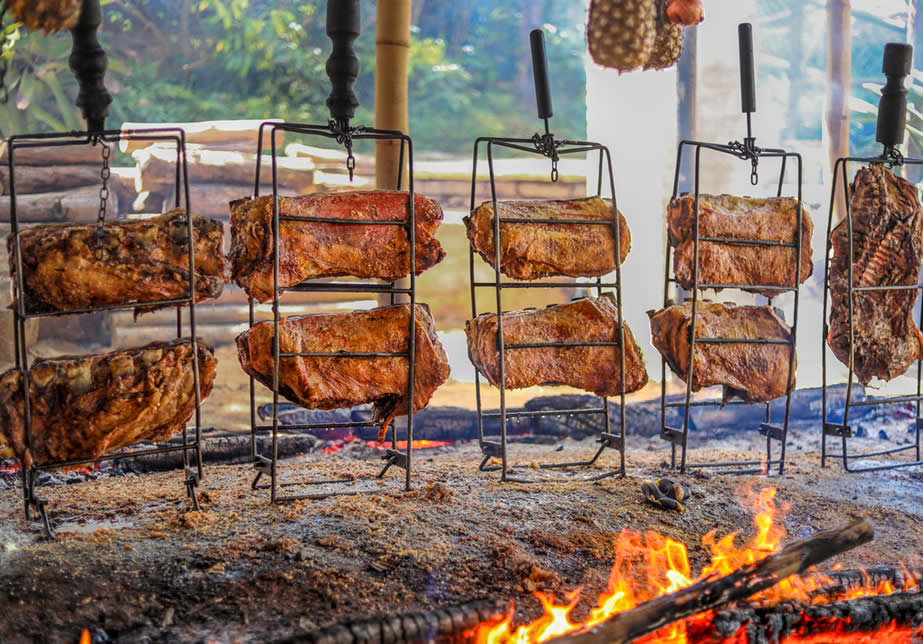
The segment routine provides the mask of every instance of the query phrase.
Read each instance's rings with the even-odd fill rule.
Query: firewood
[[[64,190],[77,187],[93,185],[101,186],[100,167],[89,165],[20,166],[17,163],[15,175],[17,195],[31,194]],[[10,175],[9,168],[5,166],[0,166],[0,183],[2,183],[2,194],[8,195],[10,191]]]
[[[52,147],[17,148],[14,154],[14,162],[17,166],[22,165],[28,165],[45,166],[62,164],[66,165],[73,164],[93,164],[100,165],[102,161],[100,146],[86,144]],[[0,146],[0,164],[8,165],[8,144],[4,142]]]
[[[207,149],[187,150],[187,164],[190,182],[194,184],[239,184],[250,187],[245,191],[247,195],[252,193],[256,167],[255,145],[253,151],[245,152]],[[155,184],[175,184],[177,159],[175,149],[162,146],[152,146],[135,152],[133,156],[138,163],[139,177],[135,187],[139,192],[156,189]],[[311,192],[314,183],[314,163],[311,159],[277,156],[278,184],[294,189],[299,193]],[[262,158],[261,185],[268,191],[272,186],[271,157],[266,155]]]
[[[86,187],[67,191],[24,195],[16,195],[17,213],[20,222],[86,222],[95,220],[100,206],[99,187],[95,186]],[[119,200],[116,192],[112,191],[109,196],[107,206],[107,214],[114,219],[119,212]],[[10,221],[10,197],[0,197],[0,221]]]
[[[555,638],[551,641],[572,644],[618,644],[627,643],[669,624],[702,612],[720,607],[731,602],[742,600],[773,586],[783,579],[794,574],[799,574],[829,558],[871,541],[875,535],[872,527],[866,520],[858,520],[843,527],[818,533],[811,537],[787,546],[781,551],[723,577],[711,576],[677,592],[648,601],[631,610],[619,613],[592,629]]]
[[[190,202],[192,206],[192,211],[203,216],[225,220],[230,218],[230,202],[250,196],[253,191],[253,185],[232,183],[228,184],[196,184],[190,185]],[[166,209],[173,209],[175,202],[175,186],[171,185],[164,193],[164,202]],[[279,195],[284,196],[297,196],[300,192],[284,184],[279,187]],[[271,185],[263,187],[262,194],[271,194]]]
[[[748,642],[771,642],[788,641],[788,636],[807,634],[818,637],[824,633],[829,633],[830,641],[836,641],[837,637],[860,631],[869,635],[892,625],[896,628],[909,630],[923,620],[923,593],[896,593],[895,594],[867,597],[809,606],[802,611],[792,609],[790,603],[767,607],[741,606],[731,609],[718,611],[711,620],[702,626],[696,625],[689,641],[723,641],[732,637],[745,627]],[[911,641],[909,632],[906,641]]]
[[[224,121],[212,121],[181,123],[135,123],[127,122],[122,125],[122,131],[138,129],[181,127],[185,132],[185,140],[187,144],[206,144],[218,148],[225,144],[251,143],[255,151],[259,128],[263,120],[226,120]],[[149,146],[150,142],[126,139],[120,142],[120,150],[130,153]],[[284,132],[280,131],[275,136],[279,146],[284,138]],[[269,132],[268,127],[264,132],[265,146],[269,146]]]
[[[346,165],[347,155],[343,147],[334,149],[318,148],[299,143],[293,143],[286,145],[284,151],[287,156],[312,160],[318,168],[327,170],[347,172]],[[361,154],[354,154],[358,170],[361,165],[363,175],[370,175],[374,173],[375,167],[375,157]]]
[[[435,641],[445,642],[456,640],[465,632],[475,628],[481,623],[498,619],[503,615],[504,605],[492,600],[474,600],[462,604],[434,609],[426,612],[396,615],[388,615],[362,620],[356,620],[335,624],[319,630],[276,640],[276,644],[308,643],[313,644],[357,644],[361,642],[381,642],[385,644],[400,642]]]

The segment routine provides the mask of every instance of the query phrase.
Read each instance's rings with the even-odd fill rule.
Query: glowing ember
[[[453,445],[452,441],[417,440],[413,440],[413,449],[429,449]],[[369,441],[367,446],[380,449],[388,449],[392,447],[391,440],[384,443],[379,443],[376,441]],[[407,446],[407,441],[397,441],[397,449],[402,450],[406,450]]]
[[[843,629],[849,622],[841,624],[827,623],[825,629],[824,624],[812,624],[809,632],[795,633],[779,641],[779,644],[904,644],[917,641],[923,634],[923,625],[916,629],[899,627],[893,622],[889,625],[877,631],[871,632],[848,632]]]
[[[549,595],[534,593],[544,607],[544,615],[532,623],[512,629],[513,610],[499,623],[482,624],[474,635],[478,644],[528,644],[542,642],[556,636],[591,627],[649,600],[675,592],[711,575],[723,576],[778,551],[785,536],[784,525],[776,520],[779,512],[775,504],[776,489],[766,488],[749,501],[755,510],[756,535],[742,548],[735,545],[736,532],[717,540],[715,530],[703,537],[703,543],[711,552],[711,561],[694,579],[691,574],[686,545],[652,531],[643,535],[626,529],[618,535],[615,545],[616,559],[613,565],[607,591],[599,596],[597,605],[584,622],[572,622],[569,615],[579,600],[579,588],[569,595],[565,604],[558,604]],[[774,605],[784,601],[795,601],[805,604],[815,604],[894,593],[895,588],[888,582],[873,584],[867,576],[864,586],[836,596],[816,592],[822,588],[836,586],[833,579],[816,573],[808,578],[792,577],[752,597],[751,601],[766,605]],[[856,635],[843,633],[838,630],[842,625],[830,625],[826,639],[814,639],[807,635],[794,635],[784,643],[803,642],[814,644],[831,641],[831,631],[837,644],[868,642],[907,642],[910,631],[893,626],[880,632],[862,636],[870,639],[851,639]],[[687,627],[709,622],[711,613],[704,613],[689,620],[671,625],[638,640],[635,644],[687,644]],[[910,580],[904,590],[914,588],[916,583]],[[728,643],[739,641],[735,636]]]

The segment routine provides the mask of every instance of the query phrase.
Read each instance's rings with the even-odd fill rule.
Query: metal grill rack
[[[855,286],[852,267],[854,247],[853,227],[850,210],[850,194],[847,164],[883,165],[889,168],[898,168],[908,165],[923,165],[923,159],[903,157],[896,147],[903,141],[906,117],[906,92],[903,88],[903,80],[911,70],[912,46],[902,44],[889,44],[885,46],[883,70],[888,79],[879,107],[876,140],[883,145],[883,153],[877,157],[841,157],[834,163],[833,180],[827,226],[824,285],[822,356],[822,409],[823,417],[821,463],[824,468],[828,458],[841,458],[845,472],[851,473],[868,472],[923,465],[921,458],[921,430],[923,426],[921,407],[923,400],[923,361],[916,360],[916,394],[876,397],[858,401],[852,401],[852,387],[854,380],[853,360],[855,331],[853,314],[854,302],[867,294],[923,288],[923,284],[918,275],[917,283],[911,285]],[[842,421],[831,422],[828,405],[827,340],[829,329],[827,318],[830,292],[831,234],[834,224],[834,214],[838,188],[843,190],[844,217],[847,224],[849,254],[847,291],[850,362]],[[910,445],[862,453],[849,453],[849,439],[855,435],[848,421],[852,407],[904,404],[915,404],[914,441]],[[912,461],[896,461],[860,466],[851,465],[851,461],[894,455],[910,451],[914,455]],[[840,439],[842,450],[838,453],[829,454],[828,438]],[[920,298],[920,313],[923,320],[923,298]]]
[[[747,120],[747,136],[743,142],[733,141],[726,145],[696,141],[682,141],[679,145],[671,200],[677,199],[684,151],[690,148],[694,154],[693,165],[694,201],[692,311],[690,351],[685,396],[681,402],[668,402],[666,389],[667,361],[661,357],[661,438],[671,444],[671,468],[677,468],[677,448],[680,452],[679,469],[684,472],[688,469],[716,467],[726,474],[743,474],[768,472],[776,465],[780,475],[784,471],[786,447],[795,364],[794,358],[799,306],[799,287],[801,280],[802,218],[802,162],[800,154],[776,148],[760,148],[756,146],[751,127],[751,113],[755,111],[752,32],[750,24],[744,23],[738,29],[740,47],[742,108]],[[790,350],[788,383],[784,406],[784,420],[781,427],[771,424],[771,401],[765,404],[765,422],[760,424],[759,431],[766,439],[766,458],[762,460],[722,461],[691,464],[687,462],[690,414],[693,407],[720,406],[722,401],[711,399],[693,400],[691,384],[696,347],[701,344],[788,345]],[[795,239],[791,242],[699,236],[700,161],[703,149],[731,156],[752,163],[751,184],[758,185],[758,164],[761,159],[774,158],[781,160],[777,196],[782,196],[787,160],[792,159],[797,165],[797,208],[798,218]],[[696,338],[695,331],[699,289],[758,289],[782,294],[790,292],[795,297],[790,339],[752,338],[743,339],[721,338]],[[701,242],[746,246],[791,248],[796,254],[796,278],[794,287],[768,286],[748,284],[712,284],[699,282],[699,246]],[[671,284],[678,285],[671,272],[671,247],[667,244],[664,283],[664,308],[672,305]],[[668,409],[682,409],[682,427],[672,427],[667,424]],[[779,458],[773,457],[772,441],[780,442]],[[742,401],[730,401],[729,405],[752,404]]]
[[[620,318],[622,314],[619,223],[611,156],[607,146],[594,142],[557,139],[550,133],[548,121],[552,113],[542,30],[535,30],[530,34],[539,118],[544,119],[545,135],[535,134],[532,139],[496,137],[479,137],[474,144],[471,199],[470,205],[472,212],[476,205],[477,174],[480,146],[485,145],[494,217],[495,260],[493,281],[479,281],[474,277],[475,251],[469,249],[470,291],[473,318],[478,316],[476,294],[478,289],[494,289],[498,317],[499,387],[499,410],[483,410],[480,375],[475,369],[478,438],[483,457],[478,468],[482,471],[501,471],[501,481],[532,482],[527,479],[511,476],[508,459],[507,420],[514,418],[533,418],[549,416],[603,416],[603,428],[598,439],[600,446],[591,458],[583,461],[539,464],[540,469],[565,469],[594,465],[608,447],[619,452],[619,467],[585,479],[595,481],[625,474],[625,370],[624,323],[621,319],[619,340],[608,342],[555,342],[515,344],[504,341],[502,314],[504,289],[547,289],[567,287],[592,288],[601,296],[606,288],[614,291]],[[602,197],[604,162],[608,178],[608,187],[613,200],[612,221],[590,220],[567,220],[568,225],[593,226],[612,226],[616,257],[615,282],[597,278],[592,282],[568,281],[521,281],[503,280],[500,270],[500,223],[533,224],[561,224],[561,219],[536,219],[524,220],[499,216],[493,157],[495,147],[549,158],[552,162],[551,181],[557,181],[557,163],[560,156],[599,152],[599,171],[596,195]],[[530,348],[575,347],[580,346],[619,346],[620,392],[620,426],[618,434],[611,428],[609,399],[601,396],[599,406],[586,409],[558,409],[535,411],[506,408],[505,365],[507,352]],[[490,439],[485,432],[484,423],[487,418],[499,418],[499,441]],[[490,458],[501,458],[501,465],[489,465]]]
[[[188,337],[183,332],[182,308],[177,308],[177,338],[188,338],[196,357],[199,353],[196,331],[194,228],[189,206],[189,190],[184,130],[178,128],[153,128],[149,129],[16,135],[8,138],[8,164],[10,188],[11,233],[14,241],[12,248],[16,271],[14,282],[14,325],[15,366],[21,372],[24,392],[29,392],[30,376],[27,361],[28,349],[25,328],[28,319],[131,309],[140,305],[154,307],[189,307]],[[22,149],[34,149],[89,145],[99,145],[102,150],[126,140],[175,144],[177,152],[176,207],[186,204],[186,227],[190,231],[188,248],[189,274],[189,294],[181,297],[50,312],[30,311],[26,305],[19,234],[20,226],[16,203],[16,151]],[[191,438],[185,425],[182,432],[182,444],[118,452],[95,458],[37,464],[22,469],[24,507],[27,520],[31,520],[31,509],[36,511],[48,536],[53,536],[52,526],[46,510],[46,501],[36,495],[36,479],[39,471],[119,459],[140,457],[182,451],[186,491],[196,510],[198,506],[195,489],[202,477],[202,446],[200,416],[200,378],[198,360],[193,359],[195,394],[194,431]],[[24,395],[24,422],[27,447],[32,450],[33,443],[31,399],[29,395]]]
[[[259,424],[257,420],[254,377],[250,378],[251,449],[256,475],[251,486],[254,490],[269,489],[271,503],[330,496],[329,492],[280,495],[279,488],[342,485],[343,480],[280,481],[278,469],[278,436],[283,432],[372,426],[372,422],[329,422],[279,426],[279,373],[281,361],[307,357],[355,358],[364,359],[398,357],[408,360],[408,406],[413,411],[415,368],[416,281],[413,268],[416,264],[413,165],[413,150],[411,137],[399,131],[350,126],[349,121],[358,102],[351,88],[356,76],[347,74],[352,59],[358,65],[351,43],[359,34],[359,0],[347,0],[339,3],[328,2],[327,31],[334,44],[327,69],[334,89],[327,103],[333,118],[327,125],[264,122],[259,129],[254,195],[259,195],[264,133],[269,128],[273,199],[273,378],[273,411],[271,424]],[[405,158],[408,165],[408,220],[366,220],[280,215],[277,167],[277,135],[279,131],[331,139],[344,146],[348,153],[347,165],[351,178],[354,167],[352,143],[363,140],[392,140],[400,142],[400,168],[397,180],[397,190],[401,190]],[[279,285],[279,260],[280,226],[281,221],[368,226],[372,225],[399,226],[405,228],[410,247],[409,287],[381,281],[343,281],[329,282],[309,280],[289,287]],[[279,342],[280,300],[284,291],[356,293],[388,295],[392,304],[397,304],[404,295],[410,303],[408,346],[407,352],[281,352]],[[413,412],[407,415],[406,450],[399,450],[395,423],[390,424],[391,446],[382,457],[385,463],[377,478],[382,478],[392,466],[405,470],[404,488],[410,490],[412,476]],[[257,436],[270,432],[273,440],[269,457],[258,453]],[[255,304],[252,296],[249,300],[249,325],[255,325]],[[362,490],[340,490],[334,494],[356,494]],[[259,482],[264,475],[270,478],[269,484]]]

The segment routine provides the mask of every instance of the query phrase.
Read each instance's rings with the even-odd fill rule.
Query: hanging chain
[[[743,142],[737,141],[730,141],[727,146],[737,157],[743,160],[749,159],[751,162],[750,184],[754,186],[758,185],[759,181],[758,169],[759,159],[762,151],[759,147],[755,145],[755,139],[751,137],[746,137]]]
[[[356,160],[353,154],[352,149],[351,140],[346,141],[347,156],[346,165],[349,175],[349,179],[351,183],[353,181],[355,166],[356,168]]]
[[[109,163],[111,153],[111,149],[101,138],[98,143],[101,145],[102,167],[100,175],[102,182],[99,194],[100,201],[96,229],[96,243],[95,256],[97,260],[102,260],[104,256],[103,251],[103,241],[106,211],[109,194],[108,182],[111,173]]]
[[[567,143],[565,140],[559,141],[554,139],[553,134],[547,133],[543,135],[535,133],[532,138],[533,144],[538,152],[551,159],[552,163],[551,178],[552,182],[557,182],[559,177],[558,166],[559,156],[558,151],[558,147]]]
[[[354,174],[356,166],[356,160],[353,154],[352,147],[352,138],[354,134],[359,134],[365,131],[365,126],[350,127],[348,121],[339,121],[331,119],[328,123],[328,127],[335,136],[337,143],[344,145],[347,151],[347,156],[346,165],[349,175],[350,183],[354,178]]]

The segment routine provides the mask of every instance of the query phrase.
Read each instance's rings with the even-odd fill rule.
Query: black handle
[[[751,23],[740,23],[738,29],[741,94],[742,113],[751,113],[756,111],[756,101],[752,28]]]
[[[79,89],[76,105],[82,110],[89,132],[102,132],[105,128],[105,122],[112,99],[104,84],[104,78],[108,63],[106,54],[98,42],[97,33],[102,17],[100,0],[83,0],[81,16],[76,26],[71,30],[73,43],[72,53],[69,58],[69,64],[78,81]]]
[[[326,64],[326,71],[333,87],[326,103],[333,120],[342,125],[346,124],[354,115],[360,101],[352,89],[361,68],[353,47],[354,42],[360,33],[360,0],[327,0],[327,14],[326,31],[332,42],[332,50]]]
[[[906,97],[908,92],[903,85],[905,77],[909,74],[912,68],[913,47],[907,44],[897,43],[889,43],[885,45],[882,69],[888,80],[881,91],[882,97],[879,104],[876,137],[877,141],[887,146],[899,146],[903,141],[906,122],[906,110],[907,106]]]
[[[535,29],[530,32],[530,40],[534,80],[538,117],[542,119],[551,118],[553,114],[551,93],[548,75],[547,57],[545,47],[544,35],[542,29]]]

